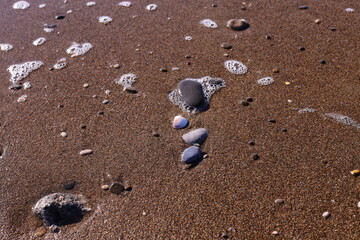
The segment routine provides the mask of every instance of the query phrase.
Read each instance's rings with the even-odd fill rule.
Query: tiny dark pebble
[[[253,102],[253,98],[252,97],[248,97],[246,100],[246,101],[251,102]]]
[[[64,108],[64,105],[61,104],[57,106],[60,108]]]
[[[272,123],[276,123],[276,120],[274,119],[268,119],[268,122]]]
[[[331,31],[336,31],[338,29],[331,27],[333,28],[330,28]]]
[[[287,128],[281,128],[281,132],[287,132],[288,131]]]
[[[223,42],[222,44],[221,42],[221,47],[225,49],[231,49],[232,47],[232,45],[231,44],[227,42]]]
[[[255,141],[249,141],[249,145],[251,146],[255,146]]]
[[[252,154],[251,157],[253,160],[258,160],[260,158],[259,154]]]
[[[86,129],[86,125],[85,124],[81,124],[80,127],[82,129]]]
[[[76,183],[75,181],[70,181],[72,182],[65,183],[63,187],[64,187],[65,190],[71,190],[75,187]]]
[[[266,35],[265,38],[269,40],[273,39],[272,38],[270,35]]]
[[[48,71],[52,71],[56,68],[52,67],[48,69],[50,70]]]
[[[155,132],[152,134],[154,137],[160,137],[160,134]]]
[[[169,71],[165,68],[162,68],[161,67],[160,72],[166,72]]]
[[[213,2],[212,7],[217,7],[218,6],[215,2],[214,4]]]
[[[191,65],[191,62],[187,62],[187,65]]]
[[[249,106],[250,104],[248,101],[242,100],[241,103],[243,106]]]
[[[303,5],[298,7],[300,10],[305,10],[309,8],[308,6]]]
[[[61,20],[65,18],[65,16],[61,15],[59,15],[54,18],[60,20]]]
[[[99,111],[98,114],[100,115],[104,115],[104,111]]]
[[[241,6],[240,8],[241,10],[245,10],[248,9],[244,6]]]
[[[227,234],[223,234],[220,236],[224,239],[229,239],[229,235]]]
[[[52,25],[48,25],[47,28],[56,28],[58,26],[55,24],[50,24]]]
[[[115,183],[112,183],[109,189],[110,192],[114,194],[118,195],[122,192],[124,191],[124,187],[121,183],[117,182],[113,182]]]
[[[327,160],[323,160],[322,163],[327,164],[329,162]]]
[[[327,63],[326,60],[321,60],[320,63],[322,64],[326,64]]]
[[[133,87],[126,87],[124,91],[125,91],[132,94],[136,94],[138,91]]]
[[[190,55],[186,55],[185,58],[188,59],[192,57]]]
[[[300,51],[304,51],[305,49],[306,48],[302,46],[300,47],[299,48]]]

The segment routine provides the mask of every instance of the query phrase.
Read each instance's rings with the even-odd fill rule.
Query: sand
[[[359,129],[343,124],[324,116],[325,113],[341,113],[360,123],[359,53],[360,5],[357,0],[329,1],[260,0],[243,3],[234,0],[220,1],[177,1],[173,0],[135,1],[130,8],[116,6],[118,1],[98,0],[96,5],[88,8],[85,1],[47,1],[44,9],[37,8],[43,1],[29,0],[31,7],[25,10],[11,9],[14,1],[0,1],[0,42],[13,44],[14,50],[0,53],[0,144],[2,156],[0,160],[0,239],[32,239],[41,222],[32,213],[31,209],[39,198],[55,192],[63,192],[85,195],[92,211],[79,223],[61,227],[60,233],[54,234],[49,229],[42,239],[221,239],[227,236],[231,239],[356,239],[360,238],[359,179],[349,172],[359,168]],[[205,76],[217,77],[226,80],[226,86],[212,96],[209,111],[189,116],[170,102],[167,93],[175,88],[179,81],[186,78],[200,78]],[[202,148],[209,156],[193,169],[185,170],[180,161],[182,152],[187,146],[180,137],[190,130],[204,127],[210,134]],[[10,74],[5,70],[11,65],[27,61],[43,61],[45,65],[32,73],[22,82],[31,81],[32,89],[10,91]],[[139,91],[136,95],[123,92],[123,86],[116,84],[114,80],[127,73],[135,73],[139,79],[132,85]],[[84,55],[72,59],[65,51],[74,42],[90,42],[94,47]],[[100,187],[118,180],[131,183],[132,190],[116,196]],[[241,60],[249,69],[245,75],[231,74],[223,65],[226,60]],[[251,26],[242,32],[226,28],[226,22],[233,18],[244,18]],[[188,129],[176,130],[171,127],[172,119],[180,113],[190,121]],[[61,70],[48,70],[62,57],[67,57],[68,66]],[[211,19],[219,25],[217,29],[206,28],[198,23],[203,19]],[[272,76],[276,81],[268,86],[260,86],[255,80]],[[43,32],[44,24],[58,24],[53,33]],[[114,20],[106,25],[98,22],[98,16],[109,16]],[[41,36],[48,40],[40,47],[31,43]],[[64,190],[63,185],[70,181],[77,183],[73,190]],[[306,107],[313,108],[317,112],[300,114],[298,110]],[[155,11],[146,11],[146,4],[155,3],[159,6]],[[92,148],[93,154],[80,157],[79,151]],[[255,100],[248,107],[240,102],[250,96]],[[234,47],[227,51],[219,45],[227,41]],[[18,103],[17,99],[24,94],[29,95],[25,103]],[[326,210],[332,214],[327,220],[321,216]],[[273,202],[280,198],[285,200],[281,207]],[[255,161],[250,156],[256,152],[261,158]],[[344,11],[349,7],[356,9],[352,14]],[[54,18],[59,14],[66,16],[62,21]],[[59,135],[63,130],[69,135],[65,139]],[[301,5],[310,6],[306,11],[297,8]],[[117,69],[110,66],[116,63],[122,66]],[[107,89],[112,91],[110,96],[104,95]],[[110,100],[109,104],[101,104],[104,99]],[[193,36],[191,41],[185,40],[185,36]],[[180,71],[171,71],[172,67],[179,67]],[[255,147],[247,144],[255,140]],[[281,71],[273,74],[274,67]],[[271,124],[267,119],[277,119]],[[278,230],[279,236],[271,235]]]

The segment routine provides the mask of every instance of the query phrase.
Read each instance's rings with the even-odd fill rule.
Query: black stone
[[[69,182],[65,184],[63,185],[65,186],[63,186],[65,190],[71,190],[75,187],[76,183],[75,181],[70,181],[72,182]]]
[[[253,98],[252,97],[248,97],[246,100],[246,101],[251,102],[253,102]]]
[[[300,51],[304,51],[305,49],[305,47],[301,47],[303,46],[299,47],[299,49]]]
[[[212,7],[217,7],[218,6],[215,2],[214,4],[213,2]]]
[[[251,157],[254,161],[255,160],[261,159],[260,158],[259,154],[252,154]]]
[[[154,137],[160,137],[160,134],[155,132],[152,134]]]
[[[169,71],[165,68],[162,68],[161,67],[160,72],[166,72]]]
[[[336,31],[338,29],[331,27],[333,28],[330,28],[331,31]]]
[[[242,100],[241,103],[243,106],[249,106],[251,104],[249,102]]]
[[[191,107],[196,107],[200,106],[204,103],[205,99],[202,86],[199,82],[192,80],[183,80],[179,82],[178,86],[178,90],[181,97],[185,104]]]
[[[138,91],[133,87],[127,87],[126,86],[125,91],[129,93],[134,94],[138,93]]]
[[[270,35],[266,35],[265,38],[269,40],[273,39],[272,38]]]
[[[109,189],[110,192],[114,194],[118,195],[125,190],[124,186],[120,183],[119,182],[116,182],[112,183]]]
[[[47,25],[47,28],[56,28],[58,26],[55,24],[50,24],[52,25]]]
[[[61,20],[65,18],[65,16],[61,15],[59,15],[54,18],[60,20]]]
[[[255,141],[249,141],[249,145],[251,146],[255,146]]]
[[[300,10],[305,10],[309,8],[308,6],[303,5],[298,7]]]
[[[274,119],[268,119],[268,122],[272,123],[276,123],[276,120]]]
[[[98,114],[100,115],[104,115],[104,111],[99,111]]]
[[[19,90],[23,87],[22,86],[21,84],[16,84],[12,85],[8,88],[11,90]]]
[[[245,10],[248,9],[244,6],[240,7],[241,10]]]
[[[186,55],[185,58],[188,59],[192,57],[190,55]]]
[[[289,131],[285,128],[282,128],[281,130],[282,132],[286,132]]]
[[[81,124],[80,127],[82,129],[86,129],[86,125],[85,124]]]
[[[326,60],[321,60],[320,63],[322,64],[326,64],[327,63]]]

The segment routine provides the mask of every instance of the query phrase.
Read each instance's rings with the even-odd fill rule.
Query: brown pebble
[[[102,185],[101,188],[101,189],[106,190],[110,189],[109,188],[109,185],[105,184],[106,185]]]
[[[255,154],[257,153],[251,155],[252,160],[256,160],[260,159],[260,158],[259,154]]]
[[[46,231],[46,228],[44,226],[40,226],[42,227],[37,228],[34,235],[36,237],[43,237],[41,236],[45,235]]]
[[[275,68],[271,71],[274,73],[279,73],[281,71],[277,68]]]
[[[115,64],[114,66],[113,64],[113,68],[118,69],[120,68],[120,65],[119,64]]]
[[[227,42],[223,42],[222,44],[221,42],[221,47],[225,49],[231,49],[232,47],[232,45],[231,44]]]
[[[273,202],[276,202],[274,203],[280,205],[284,204],[284,200],[282,199],[277,199]]]
[[[127,87],[123,90],[125,91],[132,94],[136,94],[138,91],[133,87]]]
[[[122,192],[124,191],[124,187],[121,183],[117,182],[113,182],[115,183],[112,183],[109,189],[111,193],[118,195]]]
[[[233,29],[231,30],[241,31],[246,29],[249,27],[249,23],[246,20],[242,19],[232,19],[227,22],[227,27]]]

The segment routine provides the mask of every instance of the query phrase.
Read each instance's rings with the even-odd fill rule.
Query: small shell
[[[182,129],[187,127],[188,123],[189,123],[187,119],[181,116],[176,116],[173,121],[172,127],[176,129]]]
[[[360,175],[360,170],[357,169],[350,172],[350,173],[355,176],[356,176]]]

